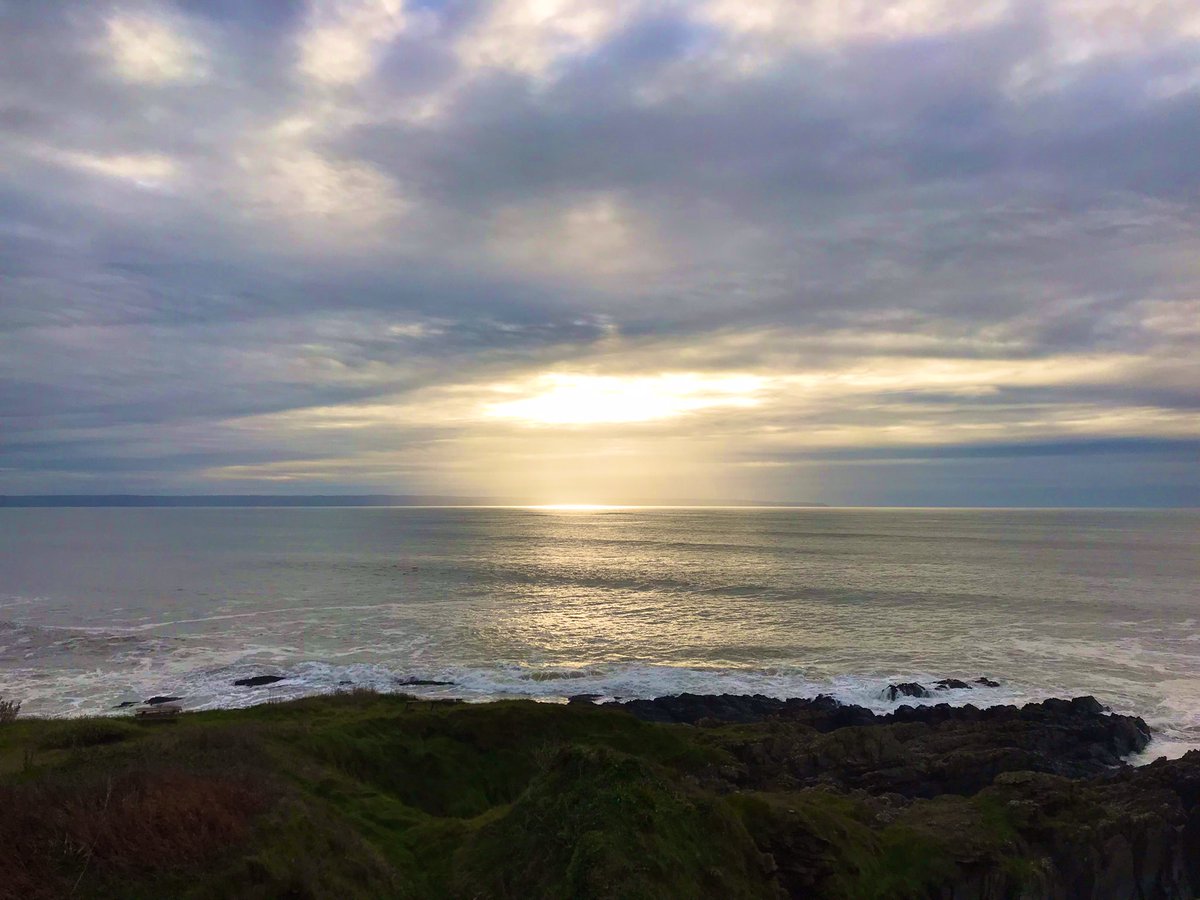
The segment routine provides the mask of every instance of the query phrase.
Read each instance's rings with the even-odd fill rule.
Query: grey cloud
[[[885,334],[892,357],[1050,359],[1059,354],[1143,354],[1186,375],[1198,335],[1163,333],[1145,324],[1146,302],[1194,302],[1200,218],[1200,88],[1200,41],[1182,35],[1066,66],[1052,62],[1050,4],[1026,4],[986,27],[899,40],[864,37],[831,51],[797,43],[756,72],[733,74],[719,62],[723,36],[672,6],[651,4],[601,43],[562,61],[542,81],[519,72],[464,66],[453,44],[484,23],[487,4],[408,4],[428,26],[376,48],[374,72],[358,83],[315,87],[296,72],[297,42],[311,22],[307,3],[173,3],[168,5],[5,3],[0,11],[0,483],[52,489],[35,471],[195,485],[202,469],[300,458],[293,447],[228,443],[197,453],[171,429],[207,424],[219,435],[227,419],[396,397],[412,391],[564,365],[604,366],[616,334],[642,367],[667,358],[699,368],[828,367],[883,353],[870,342]],[[94,48],[106,16],[130,9],[181,21],[208,56],[204,80],[142,85],[117,79]],[[607,197],[656,264],[603,276],[548,266],[567,239],[551,215],[594,197]],[[1003,387],[978,405],[1090,404],[1195,411],[1200,395],[1183,377],[1145,371],[1139,383]],[[336,207],[350,196],[338,176],[360,165],[385,176],[408,208],[382,217],[346,246]],[[496,253],[497,226],[508,209],[527,210],[537,237],[525,269]],[[173,161],[181,177],[153,186],[99,171],[109,159],[155,155]],[[1016,75],[1028,64],[1060,65],[1050,78],[1022,88]],[[349,441],[310,437],[313,455],[346,455]],[[437,97],[442,112],[424,120],[402,114],[423,97]],[[258,194],[290,153],[299,161],[267,199]],[[288,119],[313,121],[278,147],[268,143]],[[776,339],[726,345],[728,335],[775,332]],[[418,442],[428,437],[411,428],[387,439]],[[418,339],[391,326],[425,326]]]

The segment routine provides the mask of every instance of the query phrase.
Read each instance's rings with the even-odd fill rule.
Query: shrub
[[[0,699],[0,724],[8,723],[14,721],[17,717],[21,707],[21,703],[17,701]]]

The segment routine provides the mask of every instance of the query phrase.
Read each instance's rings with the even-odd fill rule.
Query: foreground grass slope
[[[699,727],[644,723],[619,710],[515,701],[472,705],[357,693],[235,710],[186,714],[170,724],[140,724],[121,719],[19,720],[0,729],[0,897],[439,897],[920,897],[983,879],[1003,896],[1019,891],[1040,897],[1046,865],[1021,830],[1074,827],[1072,816],[1092,815],[1083,796],[1066,796],[1053,812],[1064,824],[1022,821],[1018,781],[974,794],[903,802],[846,791],[765,782],[751,789],[729,781],[757,746],[778,746],[786,723]]]

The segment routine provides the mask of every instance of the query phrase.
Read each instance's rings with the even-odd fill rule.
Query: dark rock
[[[573,705],[594,705],[595,701],[603,695],[591,693],[589,694],[583,694],[573,695],[568,698],[568,704]]]
[[[981,677],[975,680],[975,684],[987,687],[999,687],[1000,683],[987,677]]]
[[[1193,751],[1180,759],[1159,761],[1139,769],[1128,768],[1086,781],[1013,773],[997,779],[987,795],[1009,811],[1018,839],[1030,845],[1045,867],[1045,896],[1104,898],[1112,897],[1187,898],[1200,895],[1200,752]]]
[[[182,699],[181,697],[173,696],[154,696],[144,701],[146,705],[157,705],[175,702]]]
[[[111,708],[116,709],[123,709],[131,707],[137,705],[137,701],[124,701]]]
[[[1122,757],[1145,748],[1151,736],[1145,722],[1133,717],[1105,714],[1096,699],[1052,700],[1019,708],[1011,706],[980,708],[970,705],[901,706],[886,716],[827,697],[781,700],[762,696],[684,695],[604,705],[622,710],[646,721],[698,725],[770,721],[780,723],[769,735],[727,747],[739,760],[746,774],[734,783],[738,788],[767,790],[825,786],[915,797],[934,797],[940,794],[972,795],[985,788],[1004,772],[1032,771],[1072,778],[1099,776],[1122,766]]]
[[[885,689],[884,694],[888,699],[894,701],[900,696],[905,696],[922,698],[931,696],[929,690],[919,683],[911,682],[906,683],[892,684]]]
[[[443,686],[454,685],[456,682],[448,681],[430,680],[411,677],[404,679],[397,679],[395,683],[401,686]]]
[[[236,680],[232,683],[236,686],[254,687],[268,685],[285,680],[288,676],[264,675],[260,675]]]
[[[943,679],[935,682],[935,690],[963,689],[970,690],[972,686],[964,681],[957,679]]]

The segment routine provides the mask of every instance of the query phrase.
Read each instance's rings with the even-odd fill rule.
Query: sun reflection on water
[[[576,511],[595,511],[614,510],[634,508],[626,505],[578,503],[553,503],[551,504],[537,504],[526,507],[529,509],[551,511],[563,511],[567,512]]]

